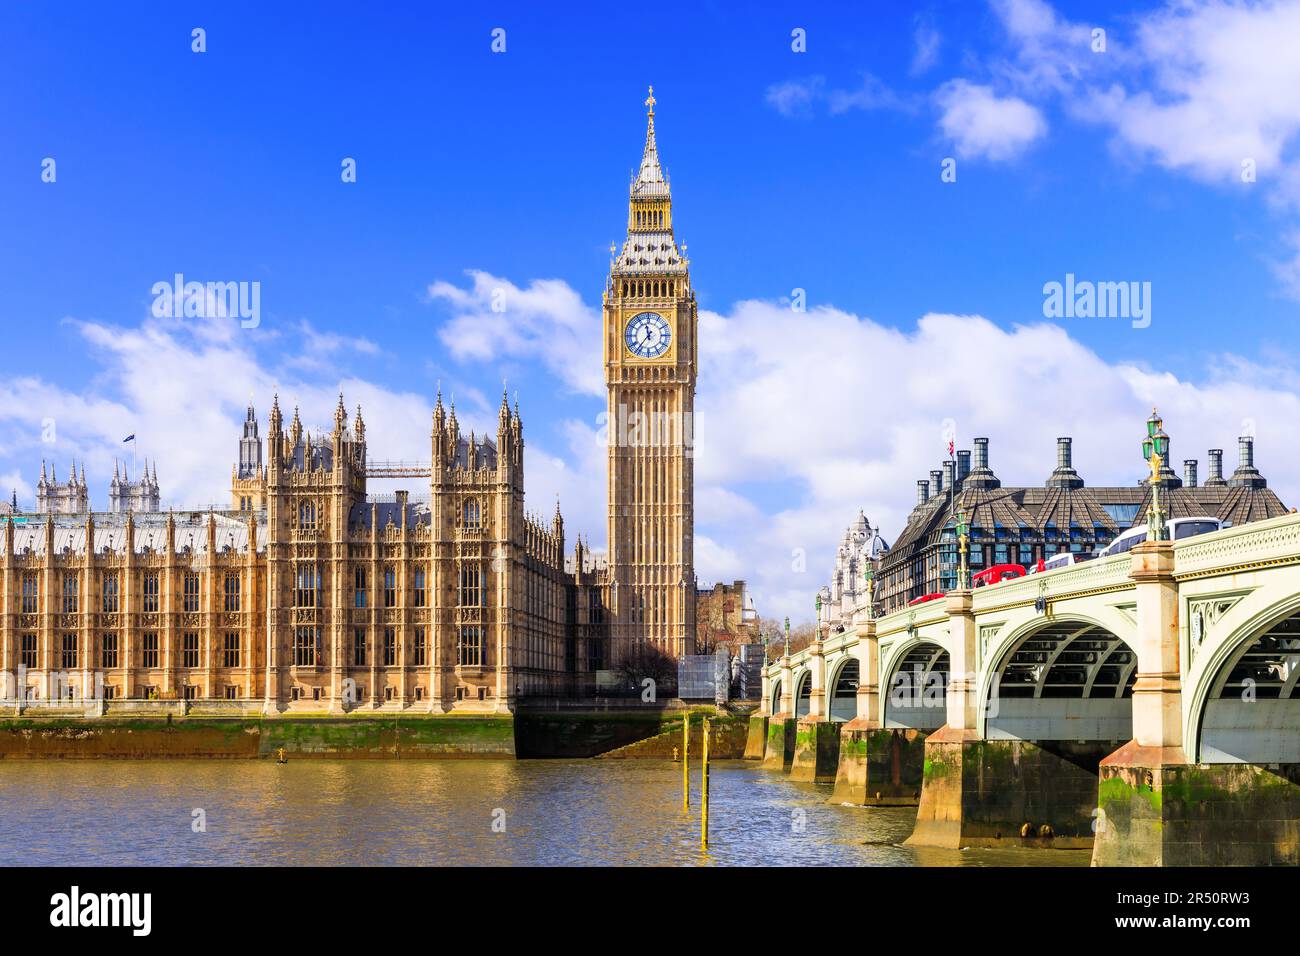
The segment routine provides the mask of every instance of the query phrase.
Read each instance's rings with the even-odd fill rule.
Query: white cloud
[[[948,82],[936,92],[935,99],[941,111],[939,126],[945,136],[952,141],[963,158],[983,157],[993,160],[1007,160],[1017,156],[1047,132],[1047,122],[1037,108],[1017,96],[998,96],[990,86],[975,84],[960,79]]]
[[[470,271],[471,285],[468,289],[440,280],[428,286],[429,300],[445,303],[453,310],[453,318],[442,326],[438,335],[455,359],[492,360],[503,358],[537,360],[574,392],[596,395],[603,394],[604,386],[600,352],[592,345],[599,342],[600,318],[598,311],[584,303],[578,293],[560,280],[534,280],[525,289],[483,271]]]
[[[769,105],[785,116],[809,116],[822,104],[830,114],[840,114],[854,110],[869,111],[883,109],[909,111],[915,107],[909,98],[899,95],[870,73],[863,73],[858,86],[851,88],[828,88],[825,77],[817,76],[783,82],[769,87],[765,97]]]
[[[1300,59],[1300,3],[1232,4],[1213,2],[1178,4],[1142,20],[1137,26],[1136,51],[1146,69],[1141,75],[1089,95],[1082,108],[1095,110],[1101,120],[1113,126],[1119,141],[1164,166],[1210,181],[1239,183],[1243,159],[1254,159],[1262,178],[1297,159],[1292,152],[1300,126]]]
[[[789,116],[807,114],[816,100],[821,96],[825,81],[824,77],[816,76],[804,79],[787,81],[769,86],[765,94],[766,102],[783,115]]]
[[[910,70],[913,75],[919,75],[928,71],[937,63],[939,50],[942,43],[942,36],[935,28],[927,23],[922,22],[918,24],[914,34],[914,52]]]
[[[752,581],[761,613],[804,618],[816,587],[823,582],[842,532],[861,507],[891,541],[902,527],[914,501],[915,481],[940,465],[942,420],[956,418],[961,448],[978,435],[990,436],[992,467],[1007,484],[1041,485],[1054,466],[1056,437],[1072,435],[1076,468],[1093,485],[1130,485],[1139,479],[1138,437],[1153,404],[1164,414],[1177,458],[1204,458],[1207,447],[1232,448],[1246,418],[1257,422],[1259,465],[1288,504],[1300,493],[1300,403],[1293,369],[1261,369],[1245,361],[1208,370],[1204,381],[1194,382],[1129,363],[1109,364],[1058,326],[1041,323],[1005,330],[978,316],[925,315],[911,332],[902,332],[830,307],[797,314],[775,304],[744,301],[725,314],[701,314],[702,357],[697,434],[697,495],[702,533],[746,561],[739,575]],[[762,505],[749,487],[757,475],[791,490]],[[729,560],[712,568],[713,549],[699,555],[702,579],[737,575]],[[809,556],[806,574],[790,569],[796,548]],[[721,520],[705,506],[714,500],[724,504]],[[753,510],[738,509],[733,498],[748,498]],[[1062,381],[1087,383],[1086,387],[1061,388]]]
[[[990,0],[1012,44],[1008,57],[990,59],[983,66],[999,83],[1039,107],[1054,97],[1075,120],[1110,130],[1112,150],[1128,162],[1153,164],[1206,183],[1259,193],[1280,217],[1284,257],[1270,262],[1285,294],[1300,301],[1300,257],[1294,257],[1300,201],[1300,59],[1295,53],[1300,32],[1299,0],[1265,0],[1249,3],[1224,0],[1174,0],[1107,31],[1105,53],[1092,51],[1092,25],[1068,21],[1044,0]],[[1249,166],[1253,182],[1243,176],[1243,166]]]

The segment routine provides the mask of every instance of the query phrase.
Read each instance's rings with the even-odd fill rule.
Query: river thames
[[[915,808],[856,808],[826,804],[831,787],[797,784],[745,761],[718,761],[711,771],[711,841],[707,851],[700,849],[699,769],[694,767],[691,810],[683,812],[680,765],[665,761],[566,760],[432,761],[299,759],[280,766],[268,760],[7,761],[0,765],[0,848],[11,865],[618,865],[1087,866],[1090,852],[1022,849],[945,851],[901,847],[913,827]]]

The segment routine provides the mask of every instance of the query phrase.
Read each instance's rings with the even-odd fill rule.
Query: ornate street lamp
[[[965,514],[961,512],[957,516],[956,530],[959,548],[958,589],[966,589],[970,587],[968,563],[967,559],[969,547],[969,528]]]
[[[784,656],[789,657],[790,628],[790,620],[787,615],[784,620]]]
[[[1169,437],[1163,430],[1163,424],[1157,410],[1153,407],[1153,412],[1147,423],[1147,434],[1142,443],[1143,455],[1150,468],[1151,505],[1148,510],[1148,531],[1147,540],[1160,541],[1167,539],[1167,531],[1164,519],[1164,513],[1159,504],[1159,484],[1161,471],[1169,449]]]
[[[815,602],[815,619],[814,640],[821,640],[821,613],[822,603],[820,593],[818,593]]]
[[[864,582],[867,598],[867,607],[866,612],[867,620],[874,620],[874,570],[869,559],[864,559],[865,566],[864,575]]]

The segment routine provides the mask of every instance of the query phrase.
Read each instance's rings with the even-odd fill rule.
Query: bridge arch
[[[1064,613],[1048,618],[1036,617],[1010,630],[987,660],[980,679],[979,718],[984,739],[1014,739],[1036,741],[1128,741],[1132,735],[1132,688],[1136,679],[1137,653],[1125,637],[1132,628],[1084,614]]]
[[[782,695],[782,682],[779,677],[772,680],[768,714],[773,715],[781,713]]]
[[[831,721],[850,721],[856,717],[857,707],[857,693],[860,677],[860,665],[856,657],[846,654],[833,666],[828,686],[830,688],[828,712]]]
[[[812,675],[811,670],[804,668],[793,675],[792,682],[795,692],[793,701],[795,716],[801,718],[809,714],[811,706],[811,697]]]
[[[1206,649],[1206,661],[1197,671],[1199,680],[1189,678],[1191,698],[1185,739],[1190,738],[1189,755],[1198,763],[1249,763],[1259,765],[1300,762],[1300,601],[1300,594],[1290,594],[1267,607],[1253,610],[1212,647]]]
[[[947,723],[946,692],[949,680],[950,658],[947,649],[935,641],[918,638],[898,646],[890,658],[883,686],[883,727],[893,729],[913,729],[931,732]]]

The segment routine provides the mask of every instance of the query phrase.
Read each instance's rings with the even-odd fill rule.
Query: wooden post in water
[[[689,748],[690,714],[688,710],[684,716],[682,757],[683,775],[683,811],[689,810]]]
[[[706,715],[703,719],[702,783],[702,817],[701,846],[707,849],[708,845],[709,819],[709,742],[710,722]]]

